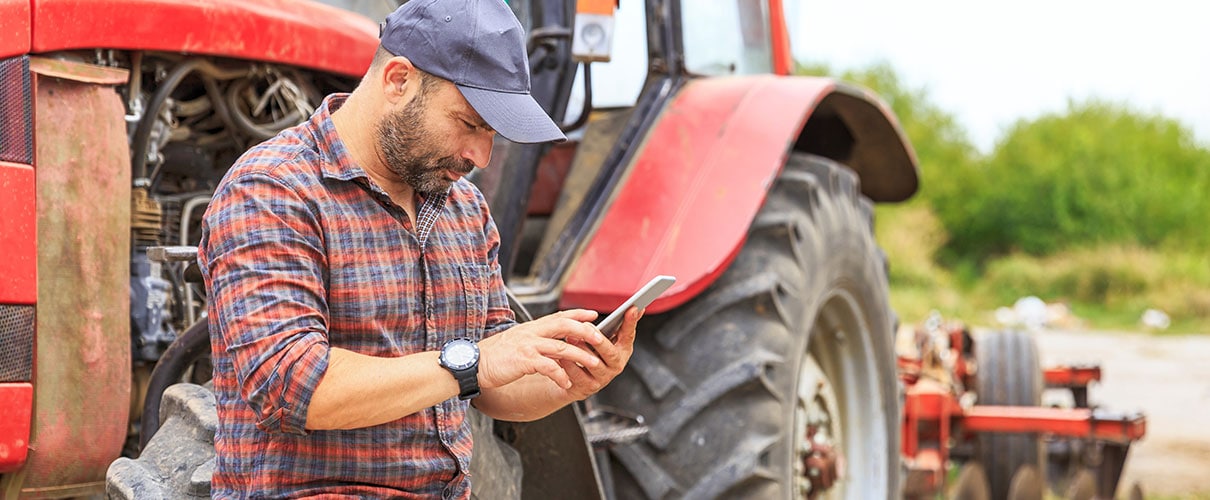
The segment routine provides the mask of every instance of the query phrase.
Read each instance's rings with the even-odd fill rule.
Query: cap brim
[[[556,141],[565,141],[566,137],[549,116],[529,94],[498,92],[458,85],[458,88],[469,103],[496,132],[508,140],[519,143],[536,143]]]

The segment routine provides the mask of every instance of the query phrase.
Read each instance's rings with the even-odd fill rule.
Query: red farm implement
[[[1101,379],[1101,368],[1094,365],[1039,367],[1037,349],[1031,335],[1015,330],[985,333],[975,337],[961,324],[944,324],[934,319],[921,329],[900,333],[898,362],[900,377],[906,389],[902,437],[907,471],[904,486],[904,498],[930,498],[945,490],[950,498],[973,499],[1015,499],[1042,498],[1046,487],[1067,499],[1114,498],[1131,444],[1145,436],[1147,419],[1141,414],[1112,413],[1089,405],[1088,385]],[[1070,392],[1070,405],[1042,407],[1042,391],[1047,389]],[[1131,488],[1130,498],[1142,498],[1138,485]]]

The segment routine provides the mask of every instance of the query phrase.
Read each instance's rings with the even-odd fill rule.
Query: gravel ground
[[[1210,496],[1210,335],[1190,336],[1161,336],[1131,333],[1063,331],[1046,330],[1036,334],[1043,365],[1063,363],[1096,362],[1102,366],[1102,382],[1091,389],[1090,400],[1111,410],[1143,411],[1148,419],[1147,436],[1131,449],[1122,486],[1127,487],[1135,481],[1141,483],[1146,494],[1185,497],[1191,494]]]

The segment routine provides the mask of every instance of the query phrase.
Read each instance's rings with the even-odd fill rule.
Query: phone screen
[[[633,306],[645,308],[670,287],[676,281],[676,277],[661,275],[654,278],[641,288],[608,316],[597,325],[599,330],[612,341],[616,341],[617,331],[623,321],[625,312]]]

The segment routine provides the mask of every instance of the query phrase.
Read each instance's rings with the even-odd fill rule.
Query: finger
[[[533,323],[533,333],[540,337],[555,339],[561,339],[569,341],[576,340],[595,345],[608,340],[592,324],[561,317],[547,317]]]
[[[575,365],[568,366],[566,362],[560,362],[564,369],[569,375],[572,381],[572,386],[571,391],[577,398],[585,398],[599,391],[605,385],[599,380],[603,380],[583,368]]]
[[[618,335],[615,344],[628,352],[632,348],[636,333],[637,323],[642,316],[643,311],[636,307],[632,307],[625,313],[623,322],[620,326]]]
[[[600,359],[601,359],[601,355],[598,352],[596,346],[583,342],[577,339],[569,339],[571,340],[566,340],[566,342]]]
[[[583,309],[568,309],[570,310],[559,311],[551,314],[550,317],[565,318],[582,322],[593,321],[598,317],[598,313],[595,311]]]
[[[535,368],[536,372],[548,378],[558,386],[564,389],[570,389],[572,386],[572,382],[567,372],[561,364],[549,358],[540,358],[536,361]]]
[[[618,356],[614,356],[613,361],[603,361],[600,365],[593,367],[584,367],[583,370],[587,372],[594,380],[594,384],[603,385],[611,380],[619,374],[624,366],[624,358]]]
[[[636,334],[637,323],[642,314],[642,310],[632,306],[623,316],[623,322],[617,328],[617,333],[613,341],[593,346],[594,350],[599,354],[604,366],[618,370],[626,364],[633,350],[633,344]]]
[[[582,348],[566,342],[548,339],[543,339],[536,346],[538,351],[542,356],[558,360],[567,360],[581,365],[588,368],[595,368],[603,363],[597,356]]]
[[[559,360],[558,363],[568,375],[573,385],[573,388],[586,388],[594,384],[594,376],[585,368],[572,362],[564,360]]]
[[[612,342],[607,341],[599,344],[591,346],[593,350],[602,361],[602,366],[612,366],[618,363],[620,355],[618,346]]]
[[[557,324],[562,334],[555,337],[561,337],[567,340],[578,340],[590,345],[598,345],[609,341],[593,324],[589,323],[565,319],[561,319]]]

